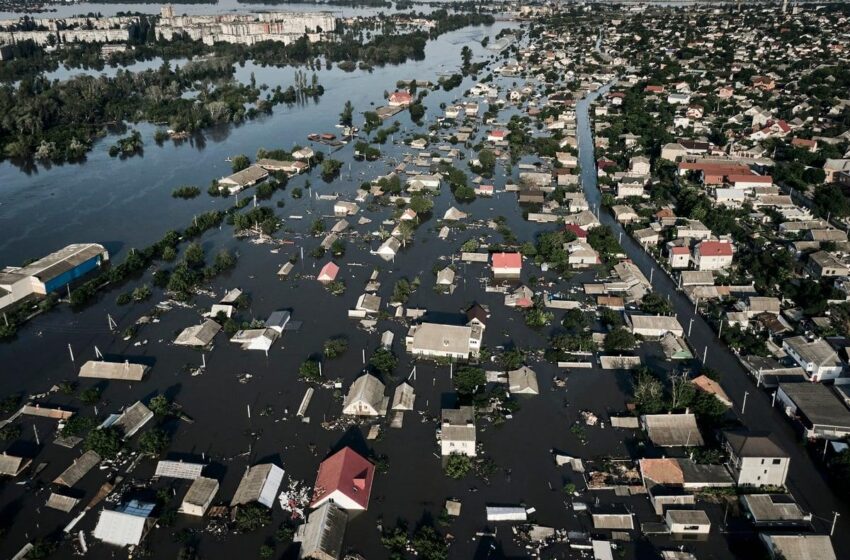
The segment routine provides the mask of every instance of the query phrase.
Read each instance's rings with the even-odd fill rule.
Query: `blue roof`
[[[130,515],[148,518],[155,507],[155,503],[147,503],[136,500],[132,500],[117,510]]]

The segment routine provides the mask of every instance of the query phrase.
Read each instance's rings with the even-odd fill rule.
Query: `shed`
[[[189,480],[195,480],[200,477],[205,465],[196,463],[191,463],[180,461],[161,460],[157,464],[154,476],[159,477],[175,478]]]
[[[68,513],[79,503],[80,499],[52,492],[51,493],[46,503],[46,507],[67,513]]]
[[[486,506],[486,514],[487,520],[496,522],[503,521],[527,522],[527,512],[525,508],[516,506]]]
[[[701,510],[684,510],[668,509],[665,515],[665,523],[672,534],[708,534],[710,531],[711,523],[706,513]]]
[[[250,467],[243,476],[231,503],[231,507],[256,502],[271,508],[283,478],[284,471],[279,467],[270,463],[266,463]]]
[[[195,478],[192,484],[189,488],[181,504],[179,512],[200,517],[204,515],[211,504],[219,488],[219,483],[216,479],[200,476]]]

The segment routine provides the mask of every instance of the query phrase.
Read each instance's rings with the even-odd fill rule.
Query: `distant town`
[[[834,560],[850,557],[850,47],[850,4],[785,1],[776,3],[585,2],[252,4],[250,10],[175,4],[134,12],[32,14],[0,20],[0,221],[6,234],[0,242],[0,556],[6,558],[355,559],[554,558]]]

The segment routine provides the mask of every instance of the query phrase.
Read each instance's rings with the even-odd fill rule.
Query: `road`
[[[833,539],[837,557],[850,559],[850,509],[830,488],[824,474],[815,464],[790,422],[780,409],[772,406],[771,394],[756,388],[755,384],[736,357],[725,344],[721,343],[708,323],[694,312],[694,305],[679,291],[673,281],[608,212],[600,211],[601,194],[597,185],[594,146],[588,108],[596,98],[608,91],[611,83],[588,95],[577,104],[577,129],[582,185],[589,204],[598,212],[600,222],[612,229],[618,237],[622,232],[621,243],[626,254],[648,278],[652,275],[654,290],[668,297],[680,322],[686,327],[692,317],[693,324],[689,341],[700,358],[707,351],[707,366],[719,372],[721,384],[733,402],[734,413],[750,430],[770,432],[792,458],[787,486],[802,507],[813,514],[816,532],[829,533],[836,511],[839,516]],[[741,414],[745,394],[747,399],[745,413]]]

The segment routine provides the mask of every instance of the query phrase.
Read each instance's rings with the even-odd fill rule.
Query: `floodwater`
[[[239,350],[220,334],[213,349],[204,353],[169,344],[180,330],[196,322],[215,298],[198,296],[195,308],[177,308],[163,315],[159,322],[142,326],[130,342],[107,329],[110,316],[122,332],[163,297],[157,289],[148,303],[119,307],[114,302],[118,294],[150,280],[151,270],[122,287],[103,294],[97,303],[76,314],[64,306],[28,323],[14,342],[0,345],[0,395],[40,393],[65,380],[76,380],[79,366],[99,351],[108,357],[145,361],[153,366],[150,376],[138,384],[82,382],[79,388],[104,387],[99,417],[162,392],[178,403],[195,422],[166,422],[173,439],[167,457],[209,462],[208,474],[222,480],[217,502],[229,501],[246,466],[272,459],[290,476],[311,486],[319,462],[331,450],[346,445],[389,457],[389,472],[377,476],[369,510],[350,521],[345,547],[371,558],[385,557],[377,525],[393,526],[401,519],[411,527],[437,518],[447,497],[463,501],[462,515],[443,531],[453,535],[452,558],[524,556],[504,526],[495,539],[480,539],[476,532],[492,532],[483,515],[486,504],[523,504],[538,509],[533,519],[548,526],[588,531],[588,521],[566,508],[565,481],[583,485],[582,478],[554,465],[551,449],[582,455],[626,455],[634,436],[599,427],[589,428],[587,448],[569,429],[585,408],[600,414],[624,408],[629,375],[592,369],[571,374],[566,389],[556,389],[551,378],[566,375],[536,358],[529,361],[539,374],[542,395],[522,400],[522,409],[501,428],[481,422],[478,439],[498,467],[487,483],[474,477],[455,482],[443,476],[434,434],[441,406],[451,401],[450,368],[420,362],[413,384],[417,392],[416,412],[407,413],[402,430],[386,428],[379,441],[363,441],[368,428],[324,430],[321,421],[337,419],[341,408],[340,392],[318,389],[308,410],[309,424],[293,417],[307,386],[296,378],[299,363],[320,352],[324,339],[346,335],[351,347],[342,358],[323,362],[324,376],[342,381],[343,392],[363,370],[362,358],[376,349],[380,331],[393,330],[399,365],[387,393],[414,368],[403,347],[405,324],[380,320],[377,333],[365,333],[347,318],[374,267],[379,269],[385,306],[399,277],[422,279],[409,304],[455,320],[473,300],[489,306],[491,313],[484,340],[487,347],[515,344],[523,348],[543,348],[551,329],[531,330],[525,326],[520,312],[503,306],[501,294],[485,293],[478,280],[488,275],[484,265],[461,265],[458,288],[451,296],[434,293],[434,266],[444,267],[467,239],[484,236],[492,242],[502,241],[496,232],[483,228],[455,229],[447,241],[437,240],[438,219],[454,202],[447,187],[437,199],[433,213],[417,230],[413,243],[388,264],[367,252],[378,243],[359,240],[392,214],[392,208],[365,213],[373,223],[355,227],[344,258],[337,259],[347,291],[335,298],[310,278],[327,259],[304,258],[287,281],[277,279],[276,269],[303,246],[307,254],[321,240],[303,235],[314,218],[332,212],[332,202],[291,198],[290,191],[309,178],[300,176],[266,205],[283,201],[284,239],[293,241],[273,254],[271,246],[235,240],[229,225],[200,239],[209,256],[224,246],[239,253],[239,266],[210,284],[217,297],[236,286],[252,296],[243,319],[264,318],[274,310],[289,309],[302,326],[297,332],[286,332],[267,355]],[[201,185],[228,173],[227,156],[306,142],[308,132],[332,131],[345,100],[350,99],[358,112],[370,109],[403,77],[430,80],[459,67],[461,46],[469,44],[477,60],[493,55],[478,44],[487,35],[493,38],[503,25],[450,32],[428,46],[426,60],[365,72],[319,71],[326,93],[319,101],[276,109],[273,115],[236,127],[223,127],[185,144],[157,146],[151,141],[153,126],[138,126],[146,141],[145,156],[116,161],[106,154],[110,139],[100,141],[84,164],[40,168],[26,174],[8,163],[2,165],[0,221],[6,234],[0,248],[1,262],[16,263],[73,241],[104,242],[120,262],[130,247],[142,247],[160,238],[167,229],[185,226],[195,214],[233,203],[205,195],[189,201],[171,199],[171,190],[180,183]],[[53,445],[55,425],[24,420],[22,438],[7,449],[48,464],[35,480],[0,485],[0,520],[9,528],[0,555],[10,557],[28,540],[60,530],[73,517],[44,507],[50,483],[80,452]],[[197,553],[204,558],[223,559],[256,552],[286,516],[276,506],[273,525],[254,534],[222,537],[200,534]],[[525,222],[513,194],[504,193],[461,206],[476,221],[503,215],[520,242],[530,240],[539,227]],[[351,144],[333,155],[347,163],[340,178],[328,185],[315,175],[309,177],[315,192],[351,195],[361,182],[387,172],[394,164],[351,162]],[[175,526],[157,528],[146,541],[156,558],[176,557],[179,546],[172,535],[179,529],[201,530],[202,522],[179,515]],[[246,67],[237,74],[274,86],[292,84],[294,69]],[[433,91],[425,100],[430,117],[474,83],[469,77],[454,92]],[[87,501],[105,480],[106,472],[95,469],[75,489]],[[43,401],[91,415],[96,411],[73,397],[55,394]],[[142,483],[149,479],[155,463],[146,460],[126,477]],[[90,558],[111,558],[115,551],[90,539]],[[99,507],[85,516],[76,529],[93,530]],[[528,269],[523,279],[534,275],[570,288],[554,275]],[[388,144],[381,149],[395,161],[409,150]],[[396,116],[405,131],[416,129],[404,112]],[[500,191],[507,179],[501,165],[493,182]],[[71,557],[71,544],[66,540],[54,557]],[[172,507],[176,507],[188,485],[179,483]],[[276,557],[290,557],[295,548],[276,547]],[[208,364],[202,376],[187,373],[204,361]],[[593,276],[585,272],[572,280],[573,286]],[[496,79],[502,89],[514,80]]]

